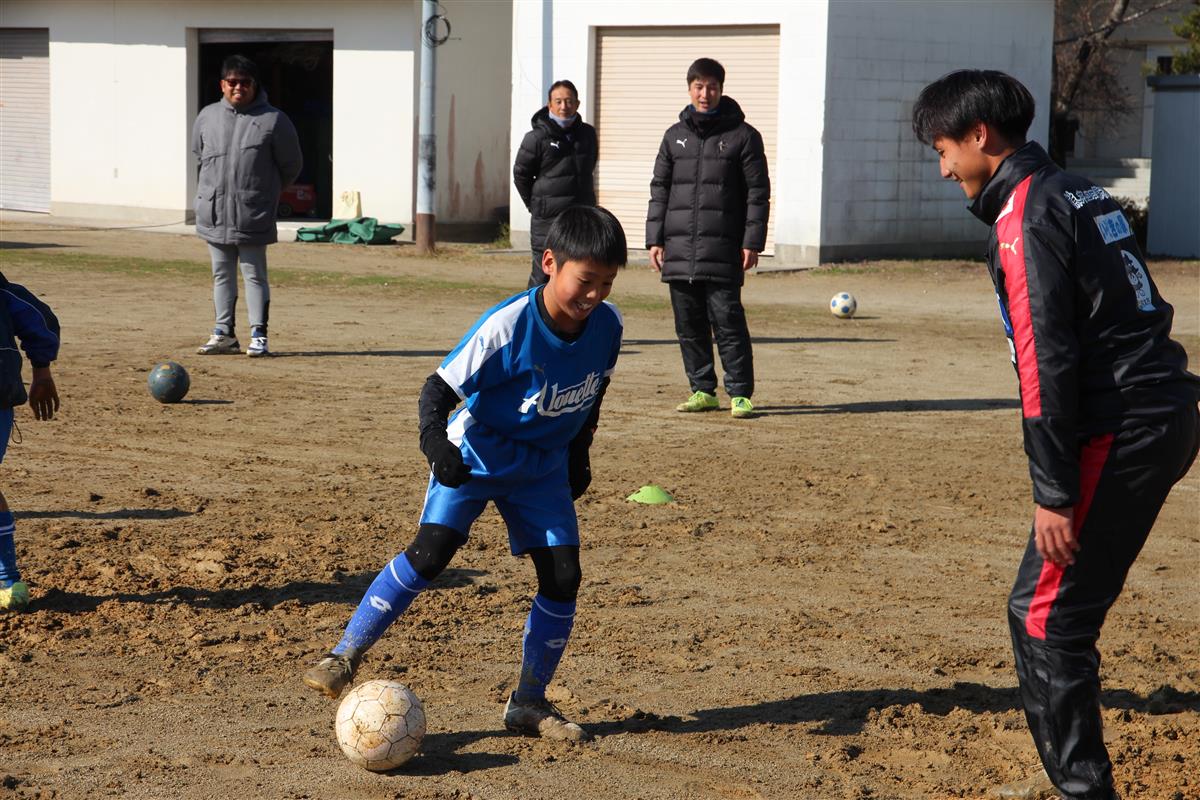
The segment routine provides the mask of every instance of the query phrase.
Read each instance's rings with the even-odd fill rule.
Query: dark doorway
[[[281,195],[279,210],[281,218],[330,218],[332,210],[332,182],[333,44],[331,40],[309,40],[311,32],[296,32],[306,40],[290,40],[289,32],[201,32],[199,55],[199,104],[201,108],[220,99],[220,65],[228,55],[241,54],[258,64],[262,84],[272,105],[286,113],[296,128],[304,157],[304,166],[296,182]]]

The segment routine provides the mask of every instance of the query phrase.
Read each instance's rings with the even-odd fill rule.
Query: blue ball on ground
[[[150,394],[161,403],[176,403],[183,399],[190,387],[190,376],[184,367],[176,362],[168,361],[157,364],[150,372],[147,381]]]

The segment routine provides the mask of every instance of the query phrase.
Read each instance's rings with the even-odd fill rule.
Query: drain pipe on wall
[[[422,11],[418,139],[417,188],[415,223],[415,243],[418,252],[427,254],[435,251],[435,204],[436,170],[435,109],[436,66],[437,27],[439,17],[435,0],[422,0]]]

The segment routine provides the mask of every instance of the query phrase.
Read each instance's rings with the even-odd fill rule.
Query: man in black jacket
[[[940,154],[942,177],[958,182],[971,202],[970,211],[992,227],[987,259],[1018,378],[1025,442],[1036,505],[1031,535],[1009,601],[1008,614],[1023,707],[1047,774],[1065,800],[1110,800],[1117,797],[1101,724],[1098,640],[1101,627],[1173,484],[1186,474],[1200,447],[1200,379],[1188,372],[1186,352],[1170,338],[1173,311],[1151,279],[1128,222],[1106,191],[1059,169],[1039,145],[1024,138],[1034,115],[1034,99],[1020,82],[997,71],[964,70],[947,75],[923,89],[913,109],[913,126],[917,137]]]
[[[532,128],[522,140],[513,167],[514,185],[532,216],[531,228],[532,268],[528,284],[529,288],[547,283],[549,277],[543,266],[546,236],[552,222],[566,208],[578,205],[595,206],[594,172],[598,154],[596,130],[583,121],[578,111],[579,99],[576,88],[570,80],[559,80],[550,87],[547,105],[539,109],[531,119]]]
[[[755,267],[765,244],[769,208],[770,186],[762,136],[746,120],[734,98],[723,96],[724,69],[717,61],[702,57],[689,66],[687,81],[691,102],[665,134],[655,162],[647,220],[646,240],[652,266],[669,286],[677,334],[692,395],[676,409],[685,413],[718,409],[712,344],[714,333],[724,372],[724,387],[731,397],[732,416],[740,418],[754,415],[750,399],[754,388],[752,345],[740,296],[745,272]]]

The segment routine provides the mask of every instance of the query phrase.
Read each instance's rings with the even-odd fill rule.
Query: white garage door
[[[49,79],[48,30],[0,29],[0,208],[34,211],[50,211]]]
[[[600,147],[597,174],[598,202],[616,215],[624,227],[631,247],[644,246],[645,224],[653,166],[664,131],[677,120],[680,110],[689,103],[685,73],[692,62],[701,56],[717,59],[726,69],[724,92],[737,101],[746,115],[747,121],[762,133],[771,176],[774,183],[779,95],[779,26],[740,26],[714,28],[601,28],[597,31],[594,112]],[[773,252],[774,213],[772,209],[765,252]]]

